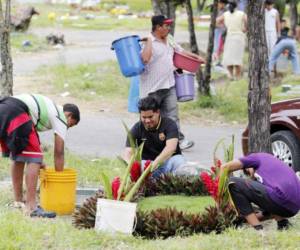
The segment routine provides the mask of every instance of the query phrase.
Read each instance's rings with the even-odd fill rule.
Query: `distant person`
[[[268,56],[270,59],[270,56],[278,38],[280,35],[280,21],[279,12],[273,7],[274,5],[274,1],[272,0],[266,0],[265,3],[265,26],[266,38],[268,50]]]
[[[179,135],[180,145],[182,150],[192,147],[194,142],[186,139],[181,131],[178,113],[177,99],[175,87],[175,83],[173,59],[174,51],[179,51],[187,55],[203,61],[202,58],[195,54],[184,50],[174,41],[173,37],[169,35],[170,27],[173,21],[162,15],[152,16],[152,33],[145,39],[146,41],[141,54],[142,59],[145,64],[145,69],[141,75],[140,93],[140,97],[143,98],[147,96],[155,96],[161,103],[161,110],[162,115],[170,118],[175,121],[179,129],[180,137]]]
[[[223,59],[223,63],[227,68],[229,72],[229,79],[239,79],[242,75],[242,71],[243,61],[245,46],[245,39],[246,26],[247,18],[245,13],[236,9],[237,5],[236,1],[230,0],[228,3],[228,10],[221,16],[217,18],[217,25],[224,23],[227,29],[227,33],[225,43]]]
[[[32,217],[46,217],[51,218],[57,215],[52,212],[46,212],[36,204],[36,190],[40,168],[44,168],[43,155],[37,131],[42,131],[53,130],[54,136],[54,165],[56,171],[63,171],[64,167],[64,145],[67,129],[76,125],[80,120],[80,115],[78,107],[73,104],[66,104],[62,107],[57,105],[47,97],[41,95],[31,94],[23,94],[12,97],[8,97],[0,99],[0,140],[1,150],[4,157],[10,157],[12,161],[11,173],[15,200],[14,207],[25,207],[28,214]],[[23,179],[25,164],[26,168],[25,178],[26,180],[26,192],[25,205],[23,202]]]
[[[179,145],[178,129],[176,123],[171,119],[161,114],[160,109],[160,105],[157,99],[153,95],[139,100],[139,106],[140,120],[131,129],[131,133],[138,146],[144,143],[142,154],[143,165],[146,160],[151,160],[153,168],[156,169],[152,174],[152,178],[157,178],[162,174],[167,174],[169,173],[174,174],[185,164],[185,160],[181,152]],[[124,159],[129,162],[133,152],[128,138],[127,138],[125,151],[124,152]]]
[[[269,215],[277,221],[277,226],[278,230],[288,229],[290,224],[287,218],[289,218],[296,215],[300,209],[300,181],[293,170],[271,154],[263,153],[254,153],[245,157],[226,163],[221,167],[221,171],[228,169],[230,173],[238,170],[243,169],[245,173],[251,177],[251,179],[232,177],[229,180],[229,191],[234,204],[237,210],[247,221],[247,222],[257,230],[263,229],[261,221]],[[256,214],[252,206],[252,203],[258,206],[262,211],[262,213]]]
[[[225,40],[226,30],[224,23],[220,23],[215,29],[214,36],[214,46],[213,57],[215,61],[216,61],[218,66],[222,66],[220,60],[223,50]],[[218,3],[218,17],[222,15],[223,15],[226,10],[226,8],[227,0],[219,0]]]
[[[288,35],[289,29],[290,28],[286,27],[281,30],[281,35],[278,39],[274,47],[269,59],[269,71],[271,72],[276,64],[281,54],[285,55],[292,63],[293,73],[296,74],[300,74],[299,58],[298,57],[297,47],[296,40],[292,37]]]
[[[246,13],[248,4],[248,0],[238,0],[238,10],[242,11]]]

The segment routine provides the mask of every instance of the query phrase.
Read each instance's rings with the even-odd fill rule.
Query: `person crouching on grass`
[[[53,212],[44,211],[41,207],[36,205],[36,192],[37,184],[40,168],[44,168],[43,156],[37,131],[42,131],[53,130],[54,136],[54,163],[56,171],[63,171],[64,167],[64,145],[67,129],[76,125],[80,120],[80,113],[78,107],[73,104],[66,104],[62,107],[57,105],[47,97],[41,95],[29,94],[24,94],[11,97],[0,98],[0,140],[1,150],[4,157],[10,157],[12,161],[11,170],[15,201],[13,206],[20,208],[25,207],[26,213],[33,217],[41,217],[52,218],[57,215]],[[25,164],[26,168],[25,178],[26,182],[26,194],[25,205],[23,202],[23,179]]]
[[[247,221],[247,222],[257,230],[263,229],[261,222],[264,219],[265,215],[269,215],[277,221],[277,230],[288,229],[291,224],[289,222],[287,218],[291,217],[297,214],[300,209],[300,181],[293,170],[287,166],[281,161],[270,154],[266,153],[254,153],[249,155],[227,163],[221,166],[221,173],[226,168],[230,172],[243,169],[252,179],[247,179],[235,177],[230,177],[229,182],[229,190],[234,204],[237,210]],[[256,214],[251,204],[252,202],[262,210],[262,213]]]
[[[186,162],[181,152],[179,145],[179,132],[176,123],[170,118],[161,116],[160,109],[160,103],[153,95],[140,99],[138,106],[140,114],[140,120],[131,128],[130,132],[134,140],[139,147],[144,142],[142,154],[143,165],[147,160],[151,160],[153,169],[152,178],[158,178],[163,174],[172,174],[177,175]],[[127,136],[126,146],[123,157],[126,162],[129,162],[133,153],[128,136]],[[141,170],[144,171],[144,166],[142,166]]]

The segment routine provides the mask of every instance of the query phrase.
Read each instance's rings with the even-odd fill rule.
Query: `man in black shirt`
[[[139,103],[140,121],[135,124],[131,129],[131,133],[135,142],[139,145],[145,142],[142,154],[142,161],[150,160],[152,161],[152,165],[155,170],[152,175],[155,179],[162,174],[169,173],[175,173],[185,162],[185,160],[181,153],[179,146],[179,132],[176,123],[171,119],[167,117],[161,117],[160,112],[160,107],[158,102],[153,96],[149,96],[140,100]],[[127,137],[126,148],[124,154],[124,160],[129,161],[132,154],[132,149],[130,146],[129,140]]]

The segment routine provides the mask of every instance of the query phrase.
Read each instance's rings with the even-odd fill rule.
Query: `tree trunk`
[[[248,10],[248,35],[249,57],[249,85],[248,102],[249,136],[249,152],[271,152],[270,133],[270,115],[271,111],[270,100],[269,76],[268,69],[267,48],[265,34],[265,16],[264,1],[249,1]]]
[[[291,28],[293,36],[297,35],[296,34],[296,29],[298,21],[298,15],[297,4],[298,0],[290,0],[290,18]]]
[[[152,8],[153,8],[154,15],[158,15],[162,14],[162,11],[160,7],[160,0],[151,0],[152,4]]]
[[[188,26],[190,42],[191,51],[196,54],[200,53],[199,52],[198,45],[197,46],[197,41],[195,33],[194,23],[193,16],[193,11],[191,3],[191,0],[186,0],[186,10],[188,18]]]
[[[13,94],[13,68],[10,47],[10,18],[11,4],[10,0],[6,0],[5,16],[3,16],[2,1],[0,0],[0,40],[1,58],[1,62],[2,68],[0,74],[0,96],[9,96]]]
[[[206,0],[201,0],[203,1],[200,0],[198,0],[196,1],[197,5],[197,12],[200,13],[202,12],[206,3]]]
[[[151,0],[152,2],[152,7],[155,15],[164,15],[169,18],[173,19],[173,22],[171,26],[170,32],[173,36],[174,35],[175,29],[176,13],[177,1],[175,0]]]
[[[211,71],[212,57],[214,45],[214,33],[216,25],[216,20],[218,12],[218,0],[214,0],[213,3],[211,14],[211,18],[209,34],[209,38],[207,50],[205,68],[203,76],[203,81],[200,81],[199,90],[200,94],[203,95],[209,96],[210,95],[210,91]]]

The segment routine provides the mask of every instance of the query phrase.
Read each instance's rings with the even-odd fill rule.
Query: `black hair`
[[[270,5],[274,4],[274,0],[266,0],[265,3],[266,5]]]
[[[155,112],[160,109],[160,103],[156,98],[152,96],[148,96],[148,97],[143,98],[139,100],[138,105],[139,112],[143,111],[147,111],[151,110]]]
[[[232,13],[233,13],[237,6],[237,3],[234,1],[229,1],[228,4],[228,8],[231,14]]]
[[[63,105],[63,111],[65,112],[69,112],[71,113],[71,117],[77,121],[78,124],[80,120],[80,112],[78,107],[74,104],[72,104],[68,103]]]

